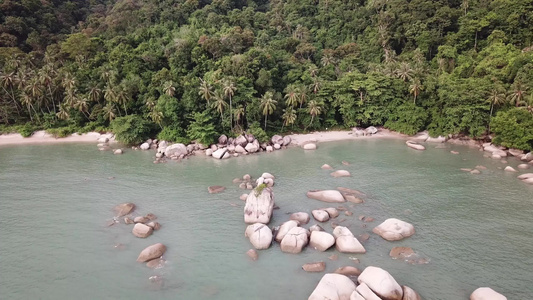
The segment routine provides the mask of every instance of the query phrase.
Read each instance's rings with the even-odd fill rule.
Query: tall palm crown
[[[266,92],[261,99],[260,107],[262,111],[262,112],[265,116],[265,129],[266,131],[267,121],[268,115],[272,114],[276,108],[277,101],[273,99],[273,95],[272,92]]]

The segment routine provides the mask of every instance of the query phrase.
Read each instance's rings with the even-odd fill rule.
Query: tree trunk
[[[233,122],[232,107],[232,97],[231,94],[229,98],[230,102],[229,100],[230,112],[230,128],[232,132],[233,130]]]
[[[265,131],[266,133],[267,124],[267,120],[268,114],[265,114]]]

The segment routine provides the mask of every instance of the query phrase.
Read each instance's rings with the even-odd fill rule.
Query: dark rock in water
[[[225,145],[227,143],[228,139],[228,137],[227,136],[223,134],[224,135],[221,135],[218,139],[218,143],[222,145]]]
[[[138,262],[146,262],[153,259],[160,258],[166,251],[166,246],[160,243],[158,243],[147,247],[143,250],[141,252],[137,259]]]
[[[160,223],[156,222],[150,222],[146,224],[148,226],[152,228],[154,229],[152,230],[159,230],[161,227]]]
[[[311,263],[307,263],[302,266],[302,269],[307,272],[323,272],[325,269],[325,262],[315,262]]]
[[[327,258],[329,258],[329,259],[334,261],[338,260],[338,255],[334,254],[333,254]]]
[[[158,218],[154,215],[155,214],[149,213],[144,217],[147,219],[151,221],[155,220],[156,219]]]
[[[346,211],[343,213],[347,216],[351,216],[354,214],[350,211]]]
[[[337,191],[338,190],[343,193],[345,193],[357,195],[363,196],[366,195],[362,192],[358,190],[352,189],[341,187],[337,187]]]
[[[362,221],[366,223],[373,222],[375,219],[371,217],[367,217]]]
[[[210,194],[214,194],[218,193],[223,192],[226,188],[222,186],[210,186],[209,188],[208,186],[208,191]]]
[[[134,211],[136,207],[135,204],[131,203],[123,203],[114,207],[114,211],[116,216],[119,217],[121,217],[129,214]]]
[[[126,217],[124,219],[125,224],[134,224],[134,220],[130,219],[132,218]]]
[[[160,258],[156,258],[158,259],[154,259],[147,262],[146,265],[149,268],[154,269],[158,269],[163,267],[166,261]]]
[[[359,236],[359,240],[362,242],[367,241],[370,237],[370,235],[365,233],[360,235]]]
[[[340,162],[344,165],[349,166],[350,164],[350,163],[346,161],[344,161]]]
[[[392,248],[389,254],[393,259],[404,259],[413,255],[414,255],[414,252],[412,248],[408,247],[396,247]]]
[[[134,219],[134,223],[143,223],[143,224],[148,222],[150,220],[144,217],[140,216],[139,217],[135,217]]]
[[[258,258],[258,254],[256,250],[254,249],[250,249],[245,253],[254,261],[256,261]]]

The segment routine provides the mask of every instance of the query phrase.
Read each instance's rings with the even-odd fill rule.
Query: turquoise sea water
[[[154,152],[128,151],[120,156],[98,151],[93,144],[12,146],[0,148],[0,298],[5,299],[273,299],[307,299],[323,274],[303,272],[301,264],[325,260],[328,273],[345,264],[363,268],[372,264],[388,270],[400,284],[407,285],[418,291],[424,299],[466,299],[476,287],[489,286],[512,299],[533,299],[533,185],[525,185],[503,169],[507,164],[486,158],[476,149],[445,144],[443,149],[430,144],[427,150],[421,152],[408,148],[399,140],[360,140],[319,144],[318,150],[305,152],[299,148],[220,161],[200,155],[178,163],[152,164]],[[230,181],[247,173],[257,178],[263,171],[276,175],[275,198],[278,206],[270,225],[278,225],[287,220],[291,212],[311,210],[332,205],[306,198],[305,191],[312,189],[331,189],[341,186],[363,190],[367,195],[365,204],[342,204],[354,214],[350,217],[342,215],[333,221],[350,228],[355,235],[369,233],[371,237],[364,245],[368,253],[358,255],[340,254],[334,248],[322,253],[308,248],[300,254],[283,254],[277,244],[259,254],[259,261],[251,261],[244,253],[252,247],[244,235],[243,202],[237,198],[244,192]],[[139,216],[150,212],[157,215],[162,228],[146,239],[135,238],[131,233],[132,225],[105,226],[113,217],[112,206],[124,202],[135,202]],[[411,223],[417,228],[415,236],[396,242],[387,242],[371,232],[372,228],[389,217],[395,217]],[[167,244],[167,264],[163,269],[152,270],[135,261],[141,249],[158,242]],[[429,260],[429,264],[415,265],[389,258],[388,253],[395,246],[409,246]],[[352,173],[350,178],[333,178],[319,167],[325,163]],[[213,195],[206,193],[209,185],[222,185],[228,187],[224,193]],[[471,175],[458,169],[486,165],[481,175]],[[155,275],[163,278],[163,285],[151,284],[148,278]],[[357,218],[361,215],[373,217],[375,221],[366,225]],[[516,166],[520,162],[510,157],[508,165]],[[333,232],[329,222],[322,224],[326,231]],[[336,253],[340,259],[333,261],[327,258]],[[452,149],[461,152],[457,156],[450,153]],[[341,164],[343,160],[351,163],[348,167]]]

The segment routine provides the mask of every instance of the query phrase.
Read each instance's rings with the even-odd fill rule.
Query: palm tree
[[[295,85],[289,85],[285,90],[286,93],[284,97],[286,100],[286,105],[290,107],[294,107],[298,104],[300,95],[299,90],[299,88],[294,86]]]
[[[266,92],[261,99],[260,107],[262,111],[265,116],[265,130],[266,132],[267,121],[268,115],[272,114],[276,108],[277,101],[273,99],[273,95],[272,92]]]
[[[21,103],[26,106],[31,121],[33,121],[32,112],[32,110],[36,113],[35,109],[33,105],[33,98],[26,92],[25,91],[22,95],[21,99]]]
[[[73,75],[72,74],[67,72],[64,76],[62,82],[63,87],[68,91],[74,89],[75,85],[76,85],[76,81]]]
[[[322,85],[320,80],[318,79],[320,78],[315,77],[312,84],[311,84],[310,88],[313,92],[315,94],[321,89],[321,85]]]
[[[88,101],[87,97],[83,97],[81,98],[77,98],[76,101],[73,106],[74,106],[75,110],[76,108],[79,112],[83,113],[86,118],[89,119],[89,115],[87,114],[88,108]]]
[[[98,102],[99,104],[100,100],[102,91],[98,88],[96,87],[92,87],[89,91],[89,99],[94,102]]]
[[[414,95],[414,103],[416,106],[416,101],[417,97],[424,88],[419,79],[415,79],[411,85],[410,84],[409,89],[410,93]]]
[[[20,115],[18,104],[16,100],[15,95],[13,89],[14,84],[15,86],[16,76],[14,72],[10,72],[10,73],[0,75],[0,85],[7,95],[8,94],[11,98],[11,99],[15,105],[18,114]],[[7,91],[8,87],[10,90],[10,92]]]
[[[398,78],[402,79],[404,81],[409,81],[412,79],[412,75],[414,71],[407,62],[402,62],[399,67],[395,72]]]
[[[233,81],[228,79],[226,79],[223,84],[223,91],[225,96],[230,98],[229,99],[230,117],[230,126],[231,130],[233,130],[233,126],[232,103],[232,97],[235,93],[237,89]]]
[[[155,123],[159,125],[162,130],[162,127],[163,113],[157,110],[158,109],[153,109],[149,114],[149,116],[152,120]]]
[[[330,54],[324,54],[321,59],[321,65],[322,63],[323,67],[326,67],[331,64],[331,65],[335,65],[336,63],[336,59]]]
[[[223,113],[224,109],[229,105],[224,101],[224,96],[221,91],[217,90],[213,95],[214,101],[211,106],[217,110],[217,112],[219,112],[221,116],[221,123],[223,120]]]
[[[114,106],[115,105],[111,102],[108,102],[102,109],[103,114],[105,119],[108,119],[110,123],[116,116],[116,112]]]
[[[509,96],[509,102],[517,107],[518,107],[524,104],[523,99],[524,99],[529,88],[520,81],[516,81],[513,85],[513,90]]]
[[[112,86],[108,84],[109,85],[106,85],[104,92],[104,97],[105,101],[109,103],[109,102],[113,102],[117,101],[115,100],[117,96],[115,91],[113,87]]]
[[[210,100],[212,97],[213,96],[212,87],[207,81],[200,78],[201,83],[200,85],[198,94],[205,100],[206,100],[208,105],[210,104]]]
[[[307,89],[303,86],[301,87],[298,88],[298,89],[300,92],[300,96],[299,100],[300,106],[299,106],[301,110],[303,103],[305,103],[307,100]]]
[[[116,97],[115,99],[118,105],[123,105],[124,111],[127,117],[127,110],[126,105],[131,99],[129,94],[124,86],[119,86],[118,88],[118,92],[116,93]]]
[[[173,81],[166,81],[163,85],[163,90],[166,95],[173,97],[175,95],[176,87],[175,89]]]
[[[289,109],[284,109],[283,112],[282,118],[284,121],[283,123],[282,130],[283,132],[283,126],[285,126],[292,125],[296,120],[297,116],[295,110],[291,107],[287,108]]]
[[[67,120],[70,116],[68,112],[68,108],[66,104],[61,102],[59,112],[56,113],[56,115],[59,119],[66,120]]]
[[[491,90],[491,91],[487,99],[487,100],[490,104],[490,109],[489,122],[488,131],[490,134],[490,123],[492,116],[494,106],[498,106],[505,103],[505,93],[503,93],[496,85],[495,88]]]
[[[322,109],[319,103],[315,100],[311,100],[308,104],[307,110],[308,112],[311,116],[311,121],[307,127],[306,128],[310,126],[312,123],[315,117],[320,114]]]
[[[312,77],[316,77],[316,76],[318,73],[318,69],[316,65],[313,64],[309,66],[309,72],[311,76]]]
[[[54,113],[56,113],[56,105],[54,99],[54,98],[51,87],[53,83],[52,75],[50,74],[54,71],[48,71],[49,67],[45,66],[39,74],[39,80],[42,85],[47,89],[49,96],[53,106]]]
[[[238,106],[234,112],[234,117],[237,124],[238,124],[240,120],[241,120],[244,115],[245,111],[244,107],[241,105],[239,106]]]

